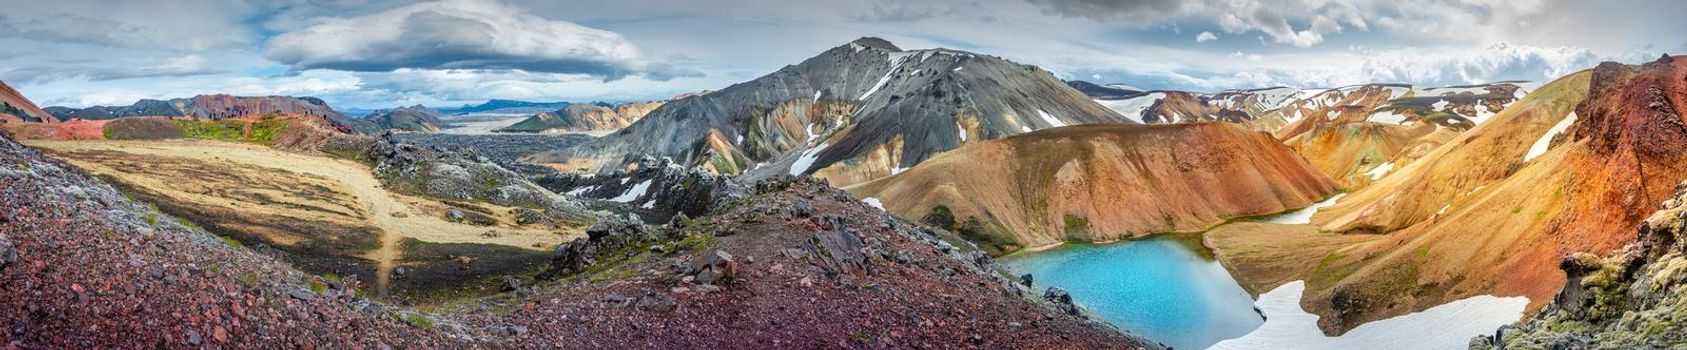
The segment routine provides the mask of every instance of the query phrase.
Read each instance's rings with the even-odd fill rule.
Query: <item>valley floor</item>
[[[289,246],[321,240],[342,241],[339,237],[300,237],[300,231],[262,227],[261,219],[302,220],[371,233],[376,237],[344,237],[351,241],[372,239],[356,257],[375,262],[375,284],[378,294],[386,294],[393,274],[405,259],[405,239],[438,244],[477,244],[496,245],[542,253],[568,239],[581,236],[580,231],[525,227],[490,227],[450,221],[441,217],[451,206],[436,201],[393,193],[385,190],[367,166],[350,161],[280,151],[261,146],[209,141],[44,141],[27,143],[94,173],[116,180],[134,191],[154,194],[177,205],[223,208],[219,213],[257,219],[261,222],[232,228],[261,236],[263,242],[277,246]],[[286,184],[309,184],[303,188],[266,188]],[[488,213],[509,213],[508,208],[489,208]],[[514,218],[497,218],[508,224]]]

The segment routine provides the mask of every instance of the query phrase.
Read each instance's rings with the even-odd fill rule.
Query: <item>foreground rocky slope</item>
[[[1085,317],[1063,292],[1037,293],[1002,275],[989,257],[943,232],[913,225],[859,202],[817,179],[763,180],[738,200],[730,200],[707,217],[688,219],[681,214],[664,227],[609,220],[589,230],[590,238],[563,245],[543,279],[560,279],[560,284],[542,287],[530,296],[496,301],[493,308],[520,308],[508,315],[478,314],[466,318],[472,322],[508,323],[525,329],[515,337],[525,344],[580,344],[587,347],[634,348],[769,348],[861,347],[876,348],[977,346],[987,348],[1156,348]]]
[[[1563,258],[1559,266],[1568,277],[1562,289],[1540,314],[1515,326],[1502,327],[1491,336],[1477,338],[1471,342],[1471,349],[1511,348],[1516,349],[1542,348],[1563,349],[1656,349],[1677,347],[1687,341],[1687,323],[1682,322],[1682,315],[1687,314],[1687,277],[1683,270],[1687,264],[1687,182],[1676,186],[1674,198],[1664,201],[1663,207],[1640,224],[1636,241],[1608,256],[1580,252]]]
[[[1044,128],[1068,125],[1125,122],[1123,118],[1062,83],[1047,71],[995,57],[947,49],[903,50],[880,38],[863,38],[757,79],[721,90],[669,102],[628,128],[581,146],[535,156],[532,161],[551,164],[562,170],[600,173],[618,170],[645,157],[669,158],[684,166],[700,166],[720,174],[745,174],[752,179],[784,174],[815,174],[842,186],[886,176],[965,143],[993,139]]]
[[[355,282],[342,283],[304,274],[283,263],[228,244],[214,236],[187,227],[68,166],[21,146],[0,132],[0,256],[0,343],[23,348],[188,347],[211,346],[250,347],[320,347],[333,345],[443,347],[456,342],[436,331],[414,329],[389,316],[386,308],[357,297]]]
[[[1068,241],[1113,241],[1163,232],[1198,231],[1233,218],[1270,214],[1305,207],[1338,191],[1337,185],[1267,134],[1249,131],[1230,123],[1208,123],[1160,126],[1110,125],[1077,126],[1044,130],[1002,139],[972,144],[934,158],[904,173],[849,188],[856,195],[877,199],[887,209],[906,218],[923,218],[927,223],[956,229],[998,253]]]
[[[275,260],[182,225],[65,165],[0,137],[0,265],[0,341],[21,348],[96,348],[144,345],[162,347],[224,347],[505,348],[570,344],[581,347],[854,347],[893,348],[911,346],[1142,348],[1158,347],[1090,320],[1060,292],[1034,293],[999,273],[991,260],[972,249],[943,240],[944,234],[897,220],[813,179],[764,182],[746,197],[699,219],[677,218],[665,227],[609,220],[592,229],[589,238],[560,246],[542,282],[533,285],[513,276],[502,279],[508,295],[454,303],[431,315],[359,299],[359,283],[309,276]]]

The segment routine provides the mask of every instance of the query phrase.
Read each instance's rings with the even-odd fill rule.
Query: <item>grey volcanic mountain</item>
[[[646,156],[665,157],[686,166],[701,166],[723,174],[747,174],[748,179],[783,174],[815,174],[841,186],[887,176],[965,143],[998,138],[1039,129],[1078,124],[1129,123],[1125,118],[1070,87],[1047,71],[996,57],[946,49],[903,50],[880,38],[862,38],[762,77],[713,92],[669,102],[630,127],[577,147],[536,155],[532,160],[570,171],[606,172],[621,168]]]

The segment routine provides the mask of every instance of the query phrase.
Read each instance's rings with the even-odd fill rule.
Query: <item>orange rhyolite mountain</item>
[[[1305,207],[1338,191],[1337,185],[1271,136],[1228,123],[1207,122],[1169,125],[1086,125],[1051,129],[968,145],[938,156],[900,174],[849,188],[857,196],[876,198],[890,211],[915,220],[946,209],[957,222],[977,221],[970,238],[983,238],[999,252],[1069,241],[1107,241],[1132,238],[1160,232],[1200,230],[1233,218],[1269,214]]]
[[[59,121],[53,115],[43,110],[16,90],[0,80],[0,123],[13,123],[26,121],[41,122],[55,122]]]
[[[1246,233],[1209,235],[1208,242],[1242,275],[1289,271],[1266,280],[1246,282],[1257,287],[1299,279],[1308,281],[1304,308],[1323,316],[1319,324],[1328,331],[1344,331],[1364,322],[1390,317],[1481,294],[1530,297],[1532,311],[1551,301],[1566,279],[1558,267],[1560,260],[1574,252],[1607,253],[1634,239],[1634,228],[1676,190],[1674,185],[1687,178],[1687,122],[1678,111],[1687,108],[1687,60],[1667,58],[1635,67],[1613,63],[1556,80],[1473,129],[1315,215],[1312,222],[1323,230],[1342,234],[1290,234],[1272,238]],[[1278,245],[1294,248],[1315,264],[1282,267],[1282,252],[1250,251],[1261,240],[1269,240]]]

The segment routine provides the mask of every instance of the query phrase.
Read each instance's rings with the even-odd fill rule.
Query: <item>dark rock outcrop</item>
[[[709,214],[713,209],[739,200],[746,189],[730,177],[714,174],[699,168],[685,168],[665,158],[644,157],[630,170],[618,171],[603,175],[577,174],[562,174],[542,176],[535,179],[536,183],[555,192],[580,197],[624,203],[630,206],[665,213],[682,213],[695,217]]]
[[[1636,241],[1610,256],[1601,257],[1579,252],[1564,258],[1561,266],[1569,278],[1564,288],[1540,314],[1515,326],[1502,327],[1493,335],[1472,339],[1472,349],[1510,348],[1519,349],[1543,348],[1558,349],[1656,349],[1669,348],[1687,342],[1687,323],[1681,322],[1681,315],[1687,314],[1687,206],[1687,182],[1676,187],[1675,197],[1665,201],[1662,209],[1654,213],[1639,227]]]
[[[484,201],[499,205],[545,210],[545,215],[564,220],[579,220],[589,218],[580,214],[584,210],[579,204],[557,195],[529,181],[524,177],[468,150],[431,146],[422,146],[402,141],[389,135],[368,146],[364,157],[373,163],[376,176],[390,189],[398,192],[453,201]]]

